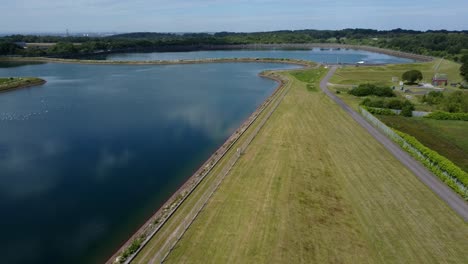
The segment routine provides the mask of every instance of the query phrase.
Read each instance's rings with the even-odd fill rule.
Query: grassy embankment
[[[0,91],[4,91],[9,90],[20,88],[33,86],[40,85],[45,83],[45,80],[39,78],[31,77],[20,77],[22,78],[15,77],[3,78],[5,77],[0,77]]]
[[[170,263],[403,263],[465,263],[468,259],[468,225],[459,217],[338,106],[319,90],[313,91],[325,71],[308,70],[310,74],[298,74],[285,98],[203,210],[166,260]],[[157,249],[157,244],[144,248],[134,263],[148,263]],[[294,80],[294,74],[283,73]]]

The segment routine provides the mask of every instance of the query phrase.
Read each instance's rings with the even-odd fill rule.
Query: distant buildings
[[[27,43],[25,42],[14,42],[14,44],[23,49],[26,48],[27,48]]]
[[[433,78],[432,79],[432,84],[435,86],[439,86],[446,85],[444,86],[448,85],[448,79],[447,74],[435,74]]]

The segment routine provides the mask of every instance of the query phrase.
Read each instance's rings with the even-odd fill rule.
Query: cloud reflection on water
[[[0,182],[0,191],[2,195],[12,199],[24,199],[30,196],[39,195],[55,187],[61,177],[58,174],[58,168],[51,166],[44,167],[42,164],[59,156],[66,152],[67,146],[60,142],[47,140],[41,143],[35,144],[21,144],[10,138],[11,141],[5,142],[0,142],[1,151],[0,158],[0,167],[2,170],[2,174]]]

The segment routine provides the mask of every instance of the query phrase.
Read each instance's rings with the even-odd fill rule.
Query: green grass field
[[[409,64],[394,64],[382,66],[366,66],[358,67],[350,66],[339,69],[329,82],[339,84],[357,84],[369,82],[370,83],[382,83],[388,85],[398,85],[398,83],[392,83],[392,77],[398,77],[400,80],[402,75],[405,71],[416,69],[414,70],[420,70],[423,74],[423,82],[431,82],[432,77],[436,72],[435,70],[439,64],[438,72],[448,74],[449,82],[459,83],[462,79],[459,72],[460,65],[452,61],[436,59],[436,60],[430,62]]]
[[[169,263],[468,263],[468,225],[447,206],[349,116],[323,93],[307,91],[307,83],[297,80],[289,73],[284,73],[294,80],[292,88],[220,187],[166,260]],[[150,244],[138,256],[134,263],[149,263],[157,247]],[[317,88],[319,79],[323,76],[323,70],[318,74],[310,71],[311,77],[303,76],[298,78],[313,83]],[[175,215],[184,214],[182,210]]]
[[[436,151],[440,154],[446,157],[466,171],[468,171],[468,122],[463,121],[437,120],[422,118],[409,118],[397,116],[378,116],[378,118],[389,126],[416,137],[419,141],[428,147]]]
[[[440,73],[444,73],[448,74],[450,83],[454,82],[457,83],[462,81],[459,71],[460,65],[454,62],[447,60],[437,59],[431,62],[408,64],[395,64],[379,66],[367,66],[359,67],[349,66],[338,69],[330,81],[333,85],[329,86],[332,91],[341,91],[340,98],[355,108],[364,99],[345,94],[352,86],[364,83],[373,83],[382,84],[390,86],[398,86],[398,83],[392,83],[392,77],[396,77],[401,78],[402,74],[406,71],[414,69],[420,70],[423,74],[424,78],[424,82],[430,82],[435,73],[435,69],[438,68]],[[421,102],[423,95],[417,93],[430,91],[432,90],[414,87],[405,87],[410,89],[413,93],[405,93],[396,88],[395,92],[398,98],[410,100],[415,106],[417,111],[433,111],[437,110],[435,106],[428,105]],[[448,85],[443,93],[449,93],[455,91],[461,91],[468,92],[468,90],[464,90],[452,87]]]

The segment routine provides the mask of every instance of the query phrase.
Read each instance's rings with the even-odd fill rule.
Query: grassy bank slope
[[[381,263],[438,263],[442,262],[465,263],[468,259],[468,225],[452,211],[425,186],[343,111],[321,92],[308,91],[306,82],[295,81],[290,92],[240,160],[168,258],[169,263]],[[151,256],[138,259],[143,262],[151,261]]]
[[[20,88],[24,87],[28,87],[38,85],[44,84],[45,80],[38,78],[31,77],[13,78],[14,77],[8,78],[0,77],[0,91],[2,91]]]

